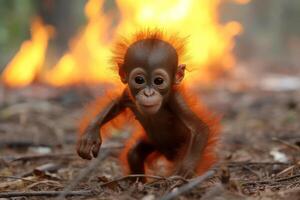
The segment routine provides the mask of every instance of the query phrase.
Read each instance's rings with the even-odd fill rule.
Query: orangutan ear
[[[185,64],[182,64],[178,65],[177,71],[175,75],[175,79],[174,83],[177,84],[178,84],[183,80],[185,73],[186,66]]]
[[[118,64],[118,69],[120,70],[118,70],[120,78],[122,82],[122,83],[126,84],[127,82],[127,77],[125,71],[124,72],[122,64]]]

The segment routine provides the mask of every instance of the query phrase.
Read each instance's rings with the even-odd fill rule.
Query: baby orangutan
[[[214,127],[218,124],[215,119],[211,120],[206,120],[211,114],[201,109],[196,108],[197,102],[191,103],[189,98],[186,98],[183,91],[179,86],[184,77],[186,64],[178,64],[180,55],[182,54],[183,42],[179,43],[179,39],[165,39],[160,32],[144,32],[137,35],[137,37],[130,43],[120,42],[114,60],[117,64],[120,77],[122,82],[127,85],[123,92],[117,97],[108,103],[87,126],[79,138],[77,146],[77,151],[80,157],[90,160],[92,157],[97,157],[102,141],[100,131],[101,127],[126,110],[130,110],[143,128],[143,132],[133,145],[128,149],[127,156],[128,166],[131,174],[145,174],[145,164],[150,155],[155,153],[163,156],[174,164],[174,168],[170,171],[170,175],[178,175],[189,178],[195,175],[199,175],[207,170],[215,163],[216,159],[214,150],[218,139],[217,132]]]

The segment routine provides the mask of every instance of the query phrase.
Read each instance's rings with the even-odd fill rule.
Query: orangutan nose
[[[148,87],[144,89],[144,95],[147,97],[153,96],[155,92],[153,92],[155,91],[151,88]]]

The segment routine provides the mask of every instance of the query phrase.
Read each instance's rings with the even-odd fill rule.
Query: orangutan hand
[[[77,143],[77,152],[80,157],[84,159],[91,160],[92,158],[91,153],[95,159],[98,155],[102,142],[99,129],[88,129],[85,133],[80,136]]]

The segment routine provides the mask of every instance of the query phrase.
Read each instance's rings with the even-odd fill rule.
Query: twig
[[[0,183],[0,191],[4,191],[4,190],[12,187],[15,188],[23,187],[25,180],[23,179],[18,179],[16,178],[15,180],[11,181],[4,181]],[[29,177],[26,179],[27,183],[28,183],[31,179],[33,183],[35,179],[36,181],[36,178],[32,176],[33,177]]]
[[[61,164],[49,163],[47,164],[46,164],[39,166],[34,169],[24,173],[21,175],[19,176],[21,177],[25,177],[29,176],[33,174],[35,175],[39,175],[41,176],[47,172],[54,172],[61,168],[62,166]]]
[[[0,198],[4,198],[21,197],[29,197],[38,196],[55,197],[60,195],[65,192],[61,191],[33,191],[31,192],[4,192],[0,193]],[[93,192],[89,190],[81,190],[79,191],[70,191],[67,193],[63,195],[67,196],[88,196],[93,195]]]
[[[0,178],[10,179],[19,180],[26,181],[34,183],[37,181],[30,180],[25,178],[13,176],[5,176],[1,175]]]
[[[34,141],[30,140],[26,140],[22,141],[1,141],[0,144],[0,149],[3,148],[17,148],[15,149],[22,148],[35,147],[40,146],[47,147],[51,147],[54,145],[50,145],[45,143],[35,143]]]
[[[58,197],[58,199],[64,199],[69,192],[83,179],[86,177],[95,170],[102,160],[109,154],[109,150],[107,149],[101,149],[101,153],[99,153],[97,158],[93,159],[88,166],[88,167],[80,171],[79,175],[73,180],[72,180],[69,184],[64,190]]]
[[[130,174],[132,175],[123,176],[119,178],[113,180],[100,184],[100,187],[103,187],[107,185],[121,181],[132,178],[147,178],[159,180],[166,180],[168,181],[175,180],[177,179],[182,181],[186,183],[188,182],[187,180],[180,176],[176,176],[166,177],[152,175],[140,174]]]
[[[258,181],[250,182],[246,182],[241,184],[242,186],[253,185],[260,185],[258,184],[262,185],[271,184],[283,182],[291,180],[291,179],[300,178],[300,174],[298,174],[296,175],[284,178],[272,180]]]
[[[276,179],[272,182],[284,182],[292,179],[299,178],[300,178],[300,174],[296,174],[298,175],[294,175],[292,176],[279,179]]]
[[[67,157],[74,156],[77,154],[71,153],[52,153],[50,154],[34,155],[29,155],[16,158],[15,158],[10,162],[24,161],[22,162],[27,161],[35,160],[46,159],[53,159],[59,157]]]
[[[216,173],[214,170],[210,170],[201,176],[197,177],[193,179],[188,183],[178,188],[178,190],[170,192],[165,195],[164,195],[159,199],[162,200],[170,200],[192,189],[207,179],[212,176]]]
[[[277,174],[276,173],[276,177],[278,177],[282,175],[290,172],[294,170],[294,168],[298,165],[294,165],[290,166],[286,168]]]
[[[150,178],[160,180],[166,180],[167,178],[159,176],[150,175],[140,174],[133,174],[125,176],[109,181],[101,184],[100,183],[100,187],[102,187],[108,185],[112,183],[118,182],[126,179],[135,178]]]
[[[219,165],[225,164],[229,167],[242,167],[244,165],[251,166],[256,165],[260,166],[258,165],[290,165],[291,163],[275,162],[250,162],[245,161],[241,162],[230,162],[220,163]]]
[[[63,157],[78,156],[75,153],[71,152],[64,152],[60,153],[53,153],[49,154],[35,155],[28,155],[20,157],[14,158],[11,161],[11,162],[24,161],[38,160],[43,159],[54,159],[59,157]],[[104,149],[117,149],[122,148],[125,146],[123,145],[113,145],[109,144],[111,145],[104,145],[100,148],[103,150]],[[3,159],[5,160],[5,156]]]
[[[259,178],[261,178],[261,176],[256,172],[248,166],[244,165],[241,167],[249,171]]]
[[[101,152],[99,153],[97,158],[93,160],[92,161],[88,166],[88,167],[82,170],[81,171],[77,177],[73,180],[70,183],[58,197],[58,199],[64,199],[65,195],[66,194],[74,188],[80,181],[86,177],[95,170],[100,163],[109,153],[112,148],[120,148],[124,146],[116,145],[105,145],[107,146],[103,146],[100,150]]]
[[[57,181],[47,180],[43,180],[38,182],[33,183],[25,188],[28,189],[26,190],[31,189],[38,186],[43,184],[48,186],[52,186],[52,189],[54,185],[55,189],[59,188],[63,188],[63,186]]]
[[[62,166],[61,164],[51,163],[46,163],[48,164],[44,164],[39,166],[34,169],[33,170],[33,174],[38,175],[44,174],[46,172],[54,172],[60,169]]]
[[[273,137],[272,140],[283,144],[284,145],[295,150],[300,151],[300,147],[296,145],[290,143],[279,138]]]

